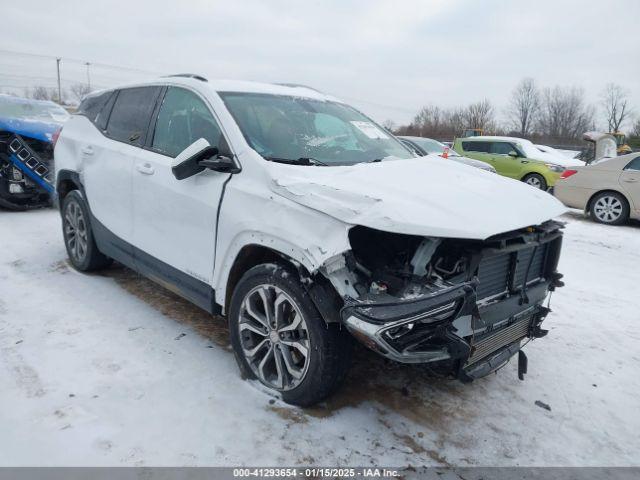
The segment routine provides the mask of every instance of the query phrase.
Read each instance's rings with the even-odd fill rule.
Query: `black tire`
[[[284,401],[290,404],[305,407],[318,403],[334,392],[339,386],[346,375],[351,360],[352,340],[347,331],[338,324],[326,323],[315,306],[306,290],[299,280],[298,272],[282,265],[264,264],[252,268],[245,273],[238,283],[232,295],[229,312],[230,337],[236,360],[244,378],[257,379],[270,388],[280,392]],[[246,301],[251,301],[251,296],[266,288],[270,291],[271,287],[277,299],[284,292],[297,308],[305,325],[307,351],[304,374],[297,380],[286,372],[292,384],[287,388],[278,388],[257,375],[254,369],[259,358],[250,361],[243,347],[255,337],[253,344],[262,343],[261,338],[266,342],[266,351],[278,349],[281,367],[285,366],[282,362],[286,348],[288,357],[291,362],[291,347],[277,344],[279,340],[270,339],[269,335],[273,334],[274,330],[263,329],[267,334],[256,335],[253,331],[241,330],[240,324],[247,325]],[[276,353],[272,353],[274,371],[276,366]],[[270,357],[267,352],[263,357]]]
[[[522,179],[523,182],[541,190],[545,191],[549,188],[545,179],[542,175],[536,173],[532,173],[524,176]]]
[[[63,236],[65,245],[70,262],[75,269],[85,272],[101,269],[111,264],[112,260],[100,252],[97,248],[91,228],[89,212],[85,201],[81,193],[76,189],[66,195],[62,203],[61,213]],[[78,239],[85,239],[79,242]],[[80,248],[83,243],[84,247]]]
[[[630,208],[626,198],[622,195],[616,192],[601,192],[591,199],[589,211],[593,220],[599,223],[610,225],[621,225],[627,222],[629,218]]]

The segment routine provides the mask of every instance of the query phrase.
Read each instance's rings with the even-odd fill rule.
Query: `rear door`
[[[80,151],[83,161],[83,183],[93,217],[109,232],[119,239],[129,243],[133,240],[132,221],[132,171],[134,158],[144,143],[150,120],[160,89],[156,87],[140,87],[120,90],[111,97],[107,106],[98,115],[94,123],[103,132],[96,140],[82,145]],[[110,239],[112,244],[117,239]]]
[[[205,308],[207,303],[205,283],[209,291],[212,280],[215,249],[217,211],[225,183],[231,174],[206,170],[185,180],[177,180],[171,170],[172,160],[187,147],[202,137],[226,156],[232,156],[217,120],[208,104],[199,94],[186,88],[169,86],[154,118],[153,132],[147,142],[146,148],[140,151],[134,162],[133,183],[134,245],[142,251],[136,253],[136,262],[139,270],[149,275],[161,278],[179,287],[182,295]]]
[[[463,155],[473,159],[476,159],[490,164],[497,168],[493,159],[491,155],[489,154],[490,142],[482,141],[462,141]],[[501,172],[498,170],[499,173],[503,173]]]
[[[631,199],[632,203],[631,208],[636,210],[636,212],[640,212],[640,156],[637,156],[624,167],[619,178],[620,185]]]
[[[520,179],[522,175],[522,157],[513,157],[508,154],[513,151],[518,151],[512,143],[501,141],[490,142],[489,152],[494,166],[500,174],[513,178]]]

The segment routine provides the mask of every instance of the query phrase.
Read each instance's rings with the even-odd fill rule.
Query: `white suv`
[[[352,336],[385,357],[401,362],[429,364],[430,368],[469,381],[495,371],[519,351],[520,375],[526,371],[526,358],[520,350],[521,341],[546,334],[540,325],[549,311],[541,305],[549,291],[562,284],[556,269],[561,242],[560,224],[550,219],[564,212],[564,207],[551,196],[515,181],[459,164],[415,156],[395,138],[358,111],[336,99],[304,86],[208,80],[194,75],[179,75],[92,94],[63,128],[55,149],[56,183],[65,243],[72,265],[84,272],[107,266],[112,259],[133,268],[209,312],[227,315],[234,354],[243,373],[278,391],[286,402],[308,406],[328,396],[342,380],[349,364]]]

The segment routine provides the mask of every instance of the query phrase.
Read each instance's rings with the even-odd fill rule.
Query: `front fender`
[[[351,248],[349,243],[348,232],[351,226],[328,215],[301,205],[267,191],[263,193],[256,183],[230,181],[226,191],[219,216],[212,288],[216,291],[216,302],[224,307],[228,281],[231,270],[241,250],[245,247],[255,245],[265,247],[301,265],[310,273],[318,270],[326,260]]]

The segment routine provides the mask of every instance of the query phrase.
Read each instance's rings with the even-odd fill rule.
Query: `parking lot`
[[[551,334],[526,346],[530,370],[524,382],[518,380],[514,361],[495,374],[469,385],[428,375],[419,367],[393,365],[360,348],[343,390],[319,407],[304,410],[288,406],[239,376],[228,342],[224,321],[211,316],[118,264],[99,274],[79,274],[68,266],[56,210],[42,210],[20,213],[0,212],[0,389],[0,464],[5,465],[360,465],[635,465],[640,447],[638,397],[640,390],[640,315],[638,305],[640,226],[609,227],[591,223],[574,210],[560,218],[567,223],[560,269],[568,285],[555,293],[551,302],[553,312],[545,323]]]

